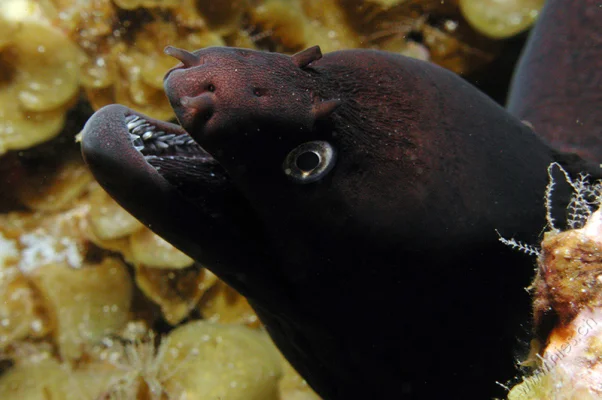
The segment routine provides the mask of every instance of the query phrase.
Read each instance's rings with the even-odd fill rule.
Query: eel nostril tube
[[[180,100],[180,104],[185,108],[195,112],[203,115],[208,116],[213,112],[214,106],[214,102],[209,94],[205,93],[195,97],[183,96]]]
[[[177,59],[186,67],[196,66],[200,64],[200,59],[194,54],[183,49],[177,48],[172,46],[168,46],[164,49],[164,53]]]

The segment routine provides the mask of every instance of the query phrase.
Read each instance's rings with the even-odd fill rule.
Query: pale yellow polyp
[[[546,0],[460,0],[459,5],[464,16],[473,27],[483,34],[496,39],[503,39],[514,35],[530,27],[536,19]]]

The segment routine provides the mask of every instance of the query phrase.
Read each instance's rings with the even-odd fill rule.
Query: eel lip
[[[117,156],[116,151],[124,152],[130,156],[132,150],[142,151],[146,150],[147,155],[159,152],[167,147],[163,146],[153,146],[158,142],[164,142],[168,139],[172,140],[177,137],[180,144],[193,144],[194,141],[181,126],[151,118],[121,105],[113,104],[104,107],[97,111],[87,122],[82,133],[82,148],[84,156],[108,152]],[[147,147],[149,139],[153,139],[153,145]]]
[[[147,157],[160,156],[181,155],[198,158],[202,158],[210,162],[216,162],[211,155],[199,146],[181,126],[151,118],[136,112],[124,106],[113,104],[104,107],[97,111],[88,121],[83,129],[81,144],[83,157],[86,162],[99,182],[109,184],[115,181],[122,182],[126,177],[139,171],[145,171],[150,174],[159,174],[147,161]]]
[[[117,172],[123,168],[125,158],[129,164],[146,164],[143,155],[137,151],[128,135],[128,131],[125,120],[126,116],[132,111],[122,105],[109,105],[95,112],[86,123],[82,132],[81,145],[83,158],[99,182],[110,180],[110,173],[104,173],[113,170]]]

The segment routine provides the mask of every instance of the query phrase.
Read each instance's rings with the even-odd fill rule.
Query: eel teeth
[[[139,120],[130,121],[132,122],[127,123],[127,126],[128,130],[132,131],[137,128],[141,125],[146,123],[146,121],[141,119],[137,119]]]
[[[156,138],[162,141],[167,141],[176,137],[176,135],[174,134],[169,134],[165,135],[162,136]]]
[[[138,134],[140,135],[142,132],[147,131],[151,131],[154,129],[153,128],[150,124],[146,123],[143,123],[129,130],[133,133]]]
[[[187,135],[183,135],[169,134],[163,131],[156,131],[157,128],[143,118],[136,115],[130,115],[124,118],[129,133],[129,137],[135,149],[141,152],[145,150],[148,152],[162,152],[172,147],[179,146],[181,150],[185,150],[187,146],[196,145],[195,141]]]
[[[182,137],[178,137],[173,140],[173,144],[179,146],[185,145],[187,142],[187,138],[183,135],[180,136]]]

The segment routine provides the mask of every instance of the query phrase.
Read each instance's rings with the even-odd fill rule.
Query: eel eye
[[[334,167],[336,156],[334,149],[328,142],[322,141],[312,141],[300,145],[291,151],[284,160],[283,169],[285,174],[296,183],[309,183],[317,181],[326,175]]]

